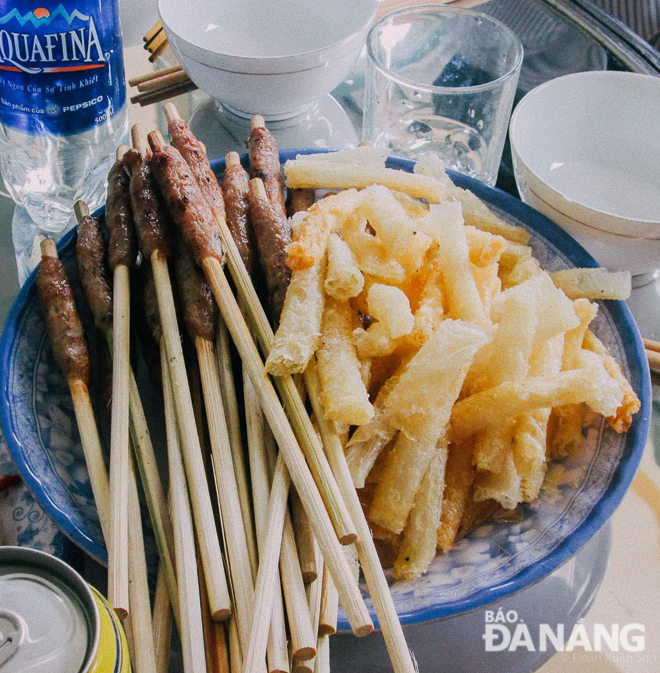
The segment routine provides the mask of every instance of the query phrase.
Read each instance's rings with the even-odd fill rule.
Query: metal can
[[[65,563],[45,553],[18,547],[0,547],[0,673],[130,673],[131,669],[126,638],[119,619],[102,596]]]

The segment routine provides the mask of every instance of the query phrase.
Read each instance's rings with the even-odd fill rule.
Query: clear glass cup
[[[390,149],[392,154],[414,159],[435,152],[447,167],[493,185],[496,180],[523,55],[522,43],[512,31],[497,20],[470,10],[432,5],[425,5],[393,12],[384,17],[373,26],[367,38],[367,68],[362,140]]]

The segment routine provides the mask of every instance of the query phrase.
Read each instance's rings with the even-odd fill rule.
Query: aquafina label
[[[81,198],[94,208],[104,201],[106,176],[118,145],[126,140],[128,128],[118,0],[0,0],[0,168],[6,189],[17,205],[13,233],[20,268],[21,252],[33,256],[40,232],[61,234],[71,225],[73,204]]]

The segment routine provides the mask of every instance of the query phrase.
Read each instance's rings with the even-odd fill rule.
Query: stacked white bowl
[[[573,74],[555,79],[532,90],[518,105],[511,119],[510,134],[515,176],[522,199],[558,223],[584,246],[601,265],[614,269],[626,269],[637,275],[660,268],[660,78],[624,72],[596,71]]]
[[[268,120],[284,119],[298,115],[317,98],[329,92],[344,80],[363,48],[367,33],[376,12],[377,0],[262,0],[189,0],[185,3],[175,0],[159,0],[159,11],[169,42],[185,71],[198,86],[234,113],[247,117],[258,112]]]

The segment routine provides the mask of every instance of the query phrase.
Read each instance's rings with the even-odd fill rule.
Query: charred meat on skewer
[[[180,229],[181,234],[195,262],[201,266],[203,260],[209,257],[214,257],[222,263],[225,258],[219,230],[212,211],[205,199],[187,163],[175,148],[163,145],[154,152],[149,162],[168,209]]]
[[[95,327],[105,335],[112,329],[113,313],[113,301],[112,292],[108,279],[108,272],[105,247],[102,230],[99,221],[90,215],[85,215],[79,220],[76,253],[79,281],[94,319]]]
[[[286,250],[291,240],[291,231],[288,221],[282,217],[265,196],[264,192],[259,193],[258,181],[250,182],[249,201],[250,214],[258,247],[259,258],[266,277],[269,294],[272,317],[274,324],[278,324],[292,272],[286,264],[287,254]]]
[[[184,320],[188,333],[193,340],[197,337],[212,341],[214,337],[218,311],[211,289],[202,270],[195,263],[183,242],[179,239],[176,244],[174,260],[174,268],[178,294],[183,307]]]
[[[254,232],[251,224],[248,205],[249,177],[239,160],[238,153],[228,153],[226,160],[226,166],[222,186],[224,195],[226,212],[226,221],[240,254],[247,271],[252,276],[256,269]]]
[[[123,161],[117,160],[108,174],[108,190],[106,203],[105,222],[109,238],[108,249],[108,264],[113,271],[117,265],[134,266],[137,255],[137,243],[132,218],[132,211],[129,186],[129,177],[126,171]]]
[[[89,386],[90,376],[88,346],[76,307],[73,293],[63,264],[58,258],[44,255],[38,270],[36,282],[41,308],[52,345],[54,359],[66,380],[79,380]]]
[[[192,133],[184,120],[178,119],[172,119],[168,125],[168,129],[171,145],[176,148],[189,166],[198,184],[203,195],[216,217],[224,219],[225,215],[225,205],[222,192],[216,176],[211,167],[206,154],[199,142]]]
[[[255,126],[252,130],[247,143],[250,159],[250,178],[258,178],[262,180],[268,197],[275,210],[282,218],[286,218],[286,210],[278,148],[274,137],[265,126]]]
[[[153,252],[157,250],[166,258],[169,256],[168,229],[169,218],[163,202],[158,193],[149,161],[138,152],[130,149],[124,156],[124,162],[131,169],[130,191],[131,203],[137,236],[140,249],[145,259],[150,259]]]

